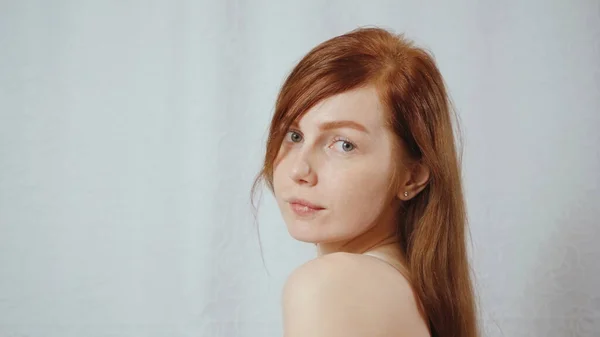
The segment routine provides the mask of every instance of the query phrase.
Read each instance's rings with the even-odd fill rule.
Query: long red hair
[[[404,37],[379,28],[360,28],[321,43],[304,56],[288,76],[279,93],[270,127],[263,167],[253,185],[252,196],[260,182],[265,181],[272,192],[274,163],[283,139],[293,121],[300,117],[321,100],[360,86],[374,85],[389,115],[389,126],[394,130],[399,144],[407,149],[410,156],[430,168],[430,179],[426,188],[413,198],[405,203],[398,215],[399,242],[407,260],[410,280],[427,318],[432,336],[475,337],[479,335],[474,294],[466,244],[467,219],[461,179],[461,162],[455,139],[454,116],[443,79],[431,55]],[[395,180],[389,184],[395,186]]]

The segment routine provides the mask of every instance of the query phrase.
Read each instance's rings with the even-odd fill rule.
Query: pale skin
[[[426,321],[418,309],[418,302],[406,277],[405,260],[397,242],[395,211],[403,202],[415,196],[426,187],[430,171],[422,164],[409,158],[403,149],[394,148],[395,135],[386,125],[387,114],[380,102],[375,87],[366,86],[327,98],[312,108],[294,124],[284,139],[274,166],[273,181],[275,196],[290,235],[297,240],[316,244],[318,256],[295,270],[286,281],[282,298],[284,337],[423,336],[429,336]],[[300,215],[291,208],[294,198],[300,198],[323,208],[312,215]],[[391,178],[395,174],[399,179],[399,190],[389,190]]]

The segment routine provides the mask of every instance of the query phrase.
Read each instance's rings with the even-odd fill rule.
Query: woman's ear
[[[415,162],[411,167],[408,175],[408,179],[401,185],[398,191],[397,197],[402,200],[406,201],[411,199],[424,189],[427,185],[429,181],[430,175],[430,168],[420,162]]]

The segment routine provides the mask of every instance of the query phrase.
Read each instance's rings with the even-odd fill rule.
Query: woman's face
[[[354,239],[376,226],[384,226],[380,217],[392,207],[392,200],[398,191],[390,191],[389,186],[394,170],[393,150],[394,134],[385,125],[386,115],[380,103],[374,87],[364,87],[330,97],[317,104],[290,128],[283,141],[275,163],[273,177],[274,193],[284,220],[291,236],[300,241],[316,243],[342,242]],[[314,207],[301,206],[306,202]]]

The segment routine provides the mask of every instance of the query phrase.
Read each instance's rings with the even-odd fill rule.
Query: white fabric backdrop
[[[290,239],[272,197],[265,192],[258,217],[266,267],[262,263],[249,205],[249,188],[260,165],[267,128],[277,91],[288,71],[312,46],[362,25],[376,25],[404,33],[434,52],[461,117],[465,140],[465,181],[473,242],[474,263],[486,336],[600,336],[600,210],[600,132],[600,1],[423,2],[419,1],[294,1],[0,1],[0,337],[201,336],[281,336],[280,293],[285,278],[296,266],[313,257],[314,247]]]

